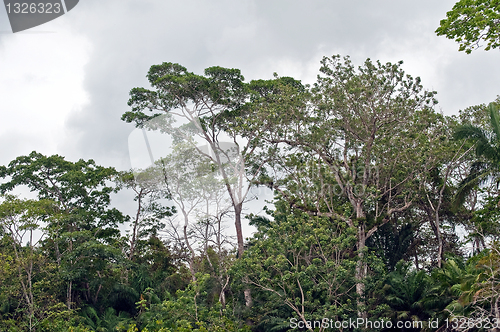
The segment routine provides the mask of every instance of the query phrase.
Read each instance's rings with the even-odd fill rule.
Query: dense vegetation
[[[206,69],[204,75],[197,75],[178,64],[168,63],[152,66],[147,76],[152,88],[132,88],[129,103],[131,110],[121,117],[141,129],[151,161],[150,167],[125,172],[97,165],[93,160],[68,161],[60,155],[46,156],[36,152],[18,157],[0,170],[0,331],[286,331],[296,329],[315,331],[331,330],[354,331],[486,331],[500,328],[500,193],[500,99],[467,108],[455,116],[445,116],[435,111],[435,92],[425,90],[420,81],[404,73],[400,64],[366,61],[356,68],[348,57],[324,57],[317,81],[312,87],[290,77],[245,82],[239,70],[216,67]],[[112,207],[113,194],[121,190],[133,191],[136,213],[128,215]],[[169,137],[170,154],[153,157],[147,134],[155,130]],[[270,188],[275,196],[260,215],[249,213],[258,188]],[[241,223],[245,217],[258,231],[246,235]],[[460,2],[453,10],[464,10],[478,1]],[[30,200],[18,193],[30,190]],[[363,325],[343,324],[361,319]],[[451,22],[443,21],[441,35]],[[461,48],[470,50],[470,42]]]

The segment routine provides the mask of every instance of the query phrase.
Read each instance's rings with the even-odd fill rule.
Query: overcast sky
[[[128,137],[135,127],[120,120],[121,115],[128,110],[127,101],[130,88],[148,86],[145,76],[150,66],[164,62],[176,62],[199,74],[207,67],[215,65],[240,69],[247,80],[272,77],[273,71],[282,76],[292,76],[306,83],[314,83],[321,57],[335,54],[350,55],[356,66],[368,58],[385,62],[405,61],[403,67],[408,74],[421,77],[425,88],[437,91],[438,106],[444,114],[457,114],[460,109],[494,100],[500,90],[500,52],[479,50],[469,55],[459,51],[456,43],[434,33],[440,21],[453,6],[454,0],[425,0],[417,1],[385,0],[373,1],[223,0],[185,1],[151,0],[80,0],[79,4],[67,14],[41,26],[14,35],[10,29],[4,6],[0,7],[0,165],[4,165],[18,156],[27,154],[34,150],[48,155],[57,153],[72,161],[91,158],[101,165],[112,166],[122,170],[129,168]]]

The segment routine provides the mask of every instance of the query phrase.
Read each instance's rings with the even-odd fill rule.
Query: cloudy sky
[[[459,51],[456,43],[434,33],[440,21],[454,4],[453,0],[423,0],[419,1],[383,0],[373,1],[299,0],[186,0],[182,1],[156,0],[82,0],[73,10],[55,20],[24,32],[12,34],[4,6],[0,7],[0,164],[4,165],[16,157],[35,150],[47,155],[57,153],[71,160],[92,158],[99,164],[124,170],[131,166],[127,139],[135,127],[120,120],[120,116],[128,110],[127,101],[130,88],[142,86],[147,87],[146,74],[151,65],[163,62],[176,62],[201,75],[204,68],[215,65],[240,69],[247,80],[272,77],[273,71],[282,76],[292,76],[306,83],[314,83],[321,57],[335,54],[350,55],[355,64],[360,64],[367,58],[384,62],[404,61],[403,67],[408,74],[421,77],[425,88],[438,91],[439,107],[444,114],[456,114],[459,110],[472,105],[491,102],[500,92],[500,52],[479,50],[469,55]]]

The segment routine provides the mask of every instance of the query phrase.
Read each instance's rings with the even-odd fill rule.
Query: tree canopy
[[[468,55],[475,49],[484,46],[480,43],[486,42],[485,51],[500,47],[500,1],[496,0],[461,0],[454,5],[451,11],[447,12],[446,18],[440,21],[440,25],[436,31],[437,35],[443,35],[450,39],[454,40],[460,44],[459,51],[465,51]]]
[[[169,153],[152,160],[148,168],[123,171],[97,165],[93,160],[70,161],[59,155],[47,156],[37,152],[18,157],[0,169],[0,325],[7,331],[125,331],[130,332],[201,331],[325,331],[345,322],[363,320],[367,325],[390,324],[394,328],[424,331],[443,330],[451,325],[454,331],[467,331],[458,324],[467,318],[491,331],[500,312],[499,270],[499,128],[498,101],[469,107],[452,117],[436,112],[436,92],[427,90],[419,78],[405,74],[401,64],[367,60],[356,66],[348,56],[323,57],[316,82],[311,85],[277,74],[271,79],[245,82],[240,70],[212,66],[199,76],[176,63],[153,65],[147,75],[152,89],[132,88],[127,112],[121,118],[145,131],[157,130],[170,136]],[[250,210],[249,191],[260,186],[272,189],[274,196],[259,213]],[[114,194],[121,190],[130,191],[135,212],[128,215],[113,206]],[[258,230],[244,235],[242,223],[245,218]],[[355,331],[385,329],[347,326],[344,330]],[[35,195],[29,199],[17,194],[27,189]],[[227,231],[227,222],[234,222],[236,232]]]

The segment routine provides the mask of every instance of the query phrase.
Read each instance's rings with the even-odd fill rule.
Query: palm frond
[[[458,187],[457,191],[454,198],[453,204],[455,208],[462,205],[467,197],[475,187],[485,183],[489,177],[489,165],[484,162],[474,162],[471,166],[466,178],[462,180]]]
[[[454,203],[455,208],[463,204],[466,198],[475,187],[483,185],[490,181],[495,181],[498,185],[500,182],[500,117],[499,108],[496,103],[489,103],[488,110],[492,132],[488,132],[478,127],[469,124],[460,126],[454,131],[454,139],[467,139],[475,143],[475,153],[478,160],[471,165],[468,176],[459,184],[459,188],[455,196]]]
[[[500,116],[498,106],[494,103],[490,103],[488,106],[489,116],[490,114],[491,125],[494,132],[496,136],[496,141],[500,140]]]
[[[483,140],[487,142],[489,142],[489,140],[486,132],[482,129],[472,125],[468,124],[460,126],[459,127],[455,129],[455,131],[453,135],[454,139],[460,140],[461,139],[470,139],[475,141],[479,140]]]

